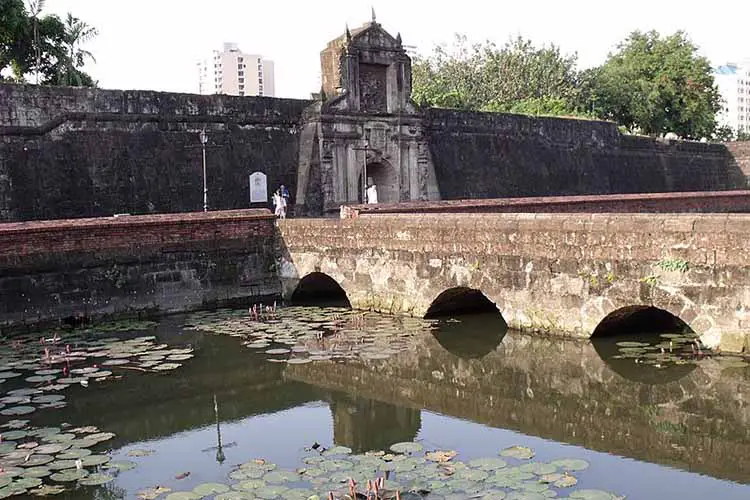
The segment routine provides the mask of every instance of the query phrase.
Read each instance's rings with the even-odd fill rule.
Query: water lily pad
[[[192,358],[195,356],[192,354],[174,354],[167,357],[167,361],[184,361]]]
[[[14,430],[0,433],[3,441],[10,440],[17,440],[25,438],[28,434],[28,432],[21,430]]]
[[[110,457],[105,455],[90,455],[84,457],[80,459],[83,465],[84,466],[88,467],[102,465],[110,461]]]
[[[415,442],[403,442],[394,444],[389,449],[395,453],[404,454],[417,453],[422,451],[424,447],[420,444]]]
[[[73,482],[85,478],[89,475],[89,472],[84,469],[72,469],[66,470],[50,475],[50,479],[57,482]]]
[[[62,452],[70,447],[70,443],[52,443],[50,444],[40,445],[35,449],[35,453],[44,454],[56,454]]]
[[[265,351],[266,354],[273,355],[281,355],[290,353],[291,351],[290,349],[282,348],[278,348],[274,349],[270,349]]]
[[[88,377],[92,379],[102,379],[112,375],[113,372],[108,370],[101,370],[94,373],[89,374]]]
[[[310,358],[301,358],[297,357],[295,358],[291,358],[285,361],[289,364],[307,364],[312,362],[313,360]]]
[[[0,372],[0,379],[6,379],[18,377],[22,375],[22,373],[9,371],[5,371],[7,372]]]
[[[25,489],[23,490],[35,488],[42,484],[42,479],[34,477],[22,477],[15,480],[12,484],[12,488]]]
[[[541,475],[554,473],[557,469],[556,465],[546,463],[538,462],[532,462],[520,466],[519,468],[521,471],[528,472],[541,476]]]
[[[102,473],[94,473],[78,481],[78,484],[84,486],[97,486],[105,484],[110,482],[114,480],[114,476]]]
[[[51,469],[41,466],[27,468],[22,477],[29,477],[42,478],[50,476],[52,473]]]
[[[162,371],[174,370],[182,366],[180,363],[164,363],[157,365],[152,368],[153,370]]]
[[[66,460],[75,460],[91,455],[92,451],[88,449],[82,448],[72,448],[68,450],[58,454],[56,456],[57,459]]]
[[[228,492],[218,494],[214,498],[214,500],[254,500],[255,497],[249,492],[232,490]]]
[[[275,499],[281,495],[290,488],[280,485],[268,485],[258,489],[254,491],[255,496],[262,499]]]
[[[41,383],[48,382],[52,381],[56,379],[56,375],[36,375],[25,378],[25,381],[31,383]]]
[[[96,441],[101,442],[109,440],[117,436],[113,433],[109,432],[99,432],[101,433],[96,433],[88,435],[85,439],[95,440]]]
[[[56,495],[64,492],[67,489],[61,485],[43,485],[33,490],[29,491],[30,494],[36,496],[45,496]]]
[[[569,471],[579,471],[584,470],[589,467],[589,463],[587,461],[580,459],[561,459],[550,462],[550,464],[561,469]]]
[[[435,450],[437,451],[432,451],[425,454],[425,458],[428,460],[439,463],[443,463],[447,462],[451,460],[457,456],[457,452],[453,450]]]
[[[201,497],[191,491],[192,492],[174,492],[167,495],[165,500],[199,500]]]
[[[534,451],[530,448],[516,445],[505,449],[501,450],[500,455],[502,456],[519,459],[520,460],[525,460],[533,458],[535,455]]]
[[[560,478],[554,481],[553,485],[557,488],[566,488],[575,486],[578,482],[577,478],[569,474],[565,474]]]
[[[7,422],[1,426],[0,427],[12,429],[22,429],[28,426],[28,425],[30,421],[28,420],[15,419]]]
[[[130,461],[125,461],[121,460],[119,461],[112,461],[103,466],[104,469],[109,470],[116,470],[119,472],[125,472],[133,469],[137,467],[137,463]]]
[[[8,416],[26,415],[32,413],[36,410],[33,406],[15,406],[0,410],[0,414]]]
[[[164,486],[155,486],[155,487],[142,490],[137,493],[137,498],[144,500],[154,500],[160,496],[167,493],[171,492],[173,490],[171,488]]]
[[[12,483],[12,478],[4,475],[0,475],[0,488],[3,488]]]
[[[347,455],[352,453],[352,449],[345,446],[334,446],[329,448],[323,452],[323,455],[326,456]]]
[[[51,434],[46,436],[42,436],[41,439],[46,442],[55,443],[60,443],[64,444],[66,443],[72,445],[77,435],[70,433],[57,433],[55,434]]]
[[[204,483],[197,486],[193,489],[193,493],[200,498],[216,495],[216,494],[228,492],[231,489],[227,485],[220,483]]]
[[[56,403],[65,400],[65,395],[56,395],[52,394],[50,395],[42,395],[34,397],[31,401],[35,404],[41,404]]]
[[[482,458],[476,459],[469,461],[467,465],[471,467],[477,468],[486,471],[492,471],[496,470],[501,469],[507,466],[507,462],[502,459],[494,457],[490,457],[488,458]]]
[[[48,467],[53,470],[62,470],[76,468],[76,460],[57,460],[49,463]]]
[[[287,471],[279,470],[277,471],[272,471],[263,476],[263,480],[270,484],[282,484],[288,482],[298,481],[300,478],[297,474]]]
[[[261,479],[248,479],[232,486],[233,489],[244,491],[250,491],[258,489],[266,486],[266,482]]]
[[[78,438],[70,441],[69,442],[73,448],[88,448],[98,445],[99,441],[86,438]]]
[[[50,455],[32,454],[22,465],[25,467],[36,467],[48,464],[54,461],[56,459]]]

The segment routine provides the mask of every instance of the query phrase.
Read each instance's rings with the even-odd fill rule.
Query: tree
[[[63,52],[58,59],[52,79],[59,85],[74,86],[91,86],[92,79],[81,70],[87,59],[95,60],[92,53],[83,49],[82,45],[98,35],[98,31],[68,12],[64,25],[63,43],[61,48]]]
[[[23,2],[23,0],[0,0],[0,70],[8,68],[16,58],[20,49],[18,41],[22,39],[26,26],[27,18]],[[4,78],[0,73],[0,81]]]
[[[601,117],[613,120],[627,127],[630,131],[656,135],[672,132],[686,138],[698,139],[712,136],[716,129],[716,114],[721,108],[720,94],[714,83],[711,67],[707,59],[698,55],[698,49],[682,31],[663,38],[655,31],[644,33],[635,30],[608,58],[604,65],[591,72],[593,83],[591,88],[590,103]]]
[[[91,53],[82,49],[82,44],[94,37],[97,33],[95,29],[69,14],[65,22],[55,15],[41,15],[45,0],[29,0],[27,5],[23,0],[0,0],[0,71],[9,71],[11,80],[24,83],[30,75],[35,83],[44,84],[94,86],[96,82],[81,70],[87,59],[93,59]]]
[[[578,93],[577,86],[576,55],[563,55],[556,46],[536,48],[531,42],[520,37],[510,41],[499,49],[491,42],[469,45],[465,36],[457,35],[451,51],[442,46],[436,47],[429,58],[416,58],[413,67],[413,99],[422,105],[473,110],[498,111],[545,114],[580,114],[575,105],[575,97]]]

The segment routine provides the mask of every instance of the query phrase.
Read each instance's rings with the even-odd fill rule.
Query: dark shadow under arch
[[[597,326],[593,333],[592,338],[639,334],[680,333],[693,333],[692,329],[681,319],[667,311],[651,306],[638,305],[621,308],[607,315]]]
[[[331,277],[321,272],[313,272],[302,278],[293,292],[289,301],[291,305],[312,306],[323,306],[352,307],[345,292],[341,286]]]
[[[465,287],[458,287],[444,291],[433,302],[425,315],[425,319],[444,319],[436,325],[433,335],[443,348],[458,357],[472,359],[481,358],[494,351],[502,341],[508,329],[507,324],[496,305],[487,298],[481,291]]]
[[[599,323],[591,337],[592,344],[602,360],[614,371],[625,379],[650,385],[664,384],[676,381],[686,376],[696,368],[690,353],[686,356],[680,354],[680,363],[670,362],[652,364],[652,359],[627,356],[617,342],[638,342],[655,347],[649,349],[649,353],[670,352],[670,346],[656,347],[670,342],[659,334],[673,334],[695,336],[696,342],[698,338],[690,327],[683,320],[667,311],[651,306],[629,306],[612,312]]]

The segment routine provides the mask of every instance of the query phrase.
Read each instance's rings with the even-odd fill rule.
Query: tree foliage
[[[576,56],[563,55],[556,46],[536,48],[531,42],[520,37],[510,41],[500,48],[490,42],[470,45],[465,36],[457,35],[451,50],[443,46],[436,47],[430,57],[416,59],[413,68],[413,98],[422,105],[475,110],[516,112],[530,112],[548,114],[574,114],[573,97],[577,92],[576,83]]]
[[[717,130],[716,113],[721,109],[721,97],[715,85],[709,60],[698,55],[698,50],[683,31],[663,38],[655,31],[644,33],[636,31],[631,34],[593,75],[595,108],[600,116],[616,121],[634,131],[654,135],[672,132],[687,138],[709,137]]]
[[[4,78],[17,82],[31,81],[49,85],[95,86],[96,82],[82,69],[88,58],[93,60],[92,54],[82,48],[83,44],[92,39],[98,34],[96,30],[69,13],[64,21],[55,15],[43,15],[44,0],[29,0],[27,4],[22,0],[0,0],[0,73],[0,81]]]
[[[656,32],[641,33],[636,31],[617,47],[602,66],[580,71],[576,68],[577,56],[564,54],[555,45],[536,47],[529,41],[519,38],[510,41],[500,48],[491,43],[469,45],[465,36],[458,36],[450,50],[441,45],[428,57],[416,57],[413,67],[413,98],[422,105],[463,109],[548,115],[563,115],[600,118],[615,121],[626,131],[657,135],[671,132],[686,138],[712,137],[716,131],[716,114],[720,107],[720,99],[708,61],[699,55],[697,48],[682,31],[663,38]]]

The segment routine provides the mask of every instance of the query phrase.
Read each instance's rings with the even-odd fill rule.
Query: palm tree
[[[33,19],[33,32],[34,40],[35,62],[36,60],[35,70],[36,84],[39,85],[39,77],[41,62],[41,49],[39,41],[39,28],[38,24],[39,15],[44,8],[45,0],[27,0],[28,9]]]
[[[84,84],[81,70],[88,58],[95,62],[95,59],[92,53],[82,48],[82,45],[98,35],[98,30],[79,19],[68,13],[65,22],[64,51],[64,60],[61,61],[60,68],[61,73],[58,78],[60,84],[81,86]]]

